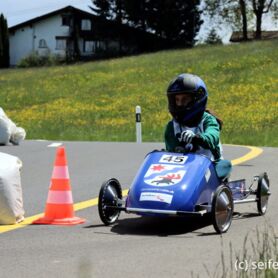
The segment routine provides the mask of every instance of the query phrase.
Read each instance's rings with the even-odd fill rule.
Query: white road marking
[[[56,143],[52,143],[47,146],[48,147],[58,147],[62,145],[64,143],[57,142]]]

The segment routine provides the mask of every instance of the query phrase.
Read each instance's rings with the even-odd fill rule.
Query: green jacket
[[[176,147],[184,147],[185,143],[179,142],[178,138],[183,130],[189,129],[195,132],[196,135],[191,142],[195,145],[199,145],[200,149],[197,153],[212,154],[212,159],[216,161],[222,158],[222,150],[220,142],[220,127],[215,117],[207,112],[205,112],[200,123],[197,127],[191,128],[178,124],[175,120],[171,120],[167,125],[165,131],[165,136],[164,134],[165,140],[166,150],[170,152],[175,152]]]

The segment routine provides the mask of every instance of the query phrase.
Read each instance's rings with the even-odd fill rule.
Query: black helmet
[[[168,103],[168,107],[169,111],[175,120],[181,124],[189,126],[194,126],[198,124],[202,117],[205,111],[207,102],[208,94],[205,84],[201,78],[195,75],[191,74],[179,74],[169,85],[167,91]],[[192,101],[185,106],[179,106],[176,104],[176,100],[175,96],[181,94],[188,94],[192,96]]]

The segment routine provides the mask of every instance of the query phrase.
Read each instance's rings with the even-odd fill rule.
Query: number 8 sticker
[[[158,161],[161,163],[165,163],[180,164],[184,164],[187,159],[187,156],[183,156],[167,155],[162,155],[161,159]]]

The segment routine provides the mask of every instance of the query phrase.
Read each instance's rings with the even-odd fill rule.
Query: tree
[[[195,36],[198,32],[202,22],[200,19],[201,12],[197,8],[201,0],[92,0],[92,2],[96,8],[93,9],[97,14],[111,20],[115,20],[119,24],[126,22],[131,26],[141,29],[145,31],[147,30],[162,38],[170,40],[177,46],[193,45]]]
[[[273,0],[250,0],[252,1],[252,5],[253,11],[256,17],[256,29],[255,38],[257,39],[261,39],[261,33],[262,17],[264,13],[268,13],[273,3]]]
[[[111,17],[110,8],[110,0],[92,0],[92,2],[95,7],[96,8],[91,7],[92,10],[99,16],[104,19],[109,19]]]
[[[180,26],[181,24],[182,28],[180,35],[179,35],[181,39],[185,41],[186,44],[193,45],[195,42],[195,38],[198,33],[203,22],[201,18],[202,11],[199,10],[200,1],[198,0],[184,1],[180,0],[180,5],[182,8],[182,12]]]
[[[240,14],[241,14],[242,22],[242,28],[243,36],[243,40],[248,40],[248,34],[247,19],[246,4],[245,0],[239,0]]]
[[[114,21],[118,24],[118,31],[117,33],[119,45],[119,52],[121,55],[122,51],[122,35],[120,31],[120,27],[123,22],[124,4],[124,0],[92,0],[93,5],[97,8],[91,8],[95,13],[101,17],[101,19],[113,20]]]
[[[0,68],[4,68],[9,67],[9,59],[10,61],[9,52],[9,37],[7,21],[2,13],[0,16]]]
[[[262,15],[272,10],[274,17],[277,12],[277,5],[273,5],[274,0],[205,0],[206,8],[207,12],[211,17],[215,17],[219,14],[220,20],[230,23],[234,27],[241,26],[243,36],[243,40],[247,40],[248,24],[253,18],[255,14],[256,20],[256,27],[255,38],[260,39],[261,35]]]
[[[147,22],[149,6],[149,1],[145,0],[124,0],[125,19],[126,19],[131,26],[136,27],[143,30],[144,31],[146,31],[147,26]]]
[[[121,24],[123,23],[124,11],[124,1],[122,0],[114,0],[113,7],[114,5],[114,9],[111,10],[115,13],[115,19],[117,23]]]
[[[94,7],[90,8],[99,16],[104,19],[114,20],[118,23],[122,23],[123,19],[124,0],[92,0]]]
[[[238,29],[242,29],[243,41],[248,39],[247,35],[248,27],[248,19],[247,21],[248,16],[246,6],[246,0],[204,0],[205,5],[204,10],[205,8],[206,13],[212,20],[217,22],[220,27],[223,22],[229,24]]]
[[[205,42],[207,44],[222,44],[222,40],[221,39],[214,28],[212,29],[211,30]]]
[[[198,32],[202,22],[200,19],[201,11],[198,10],[199,0],[152,0],[150,1],[146,1],[144,8],[146,25],[149,29],[154,31],[157,35],[163,38],[170,40],[177,46],[190,46],[194,44],[194,38]]]

